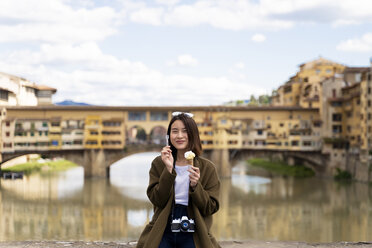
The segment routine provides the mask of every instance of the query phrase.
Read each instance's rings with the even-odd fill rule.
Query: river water
[[[82,166],[64,172],[36,174],[16,180],[0,180],[0,241],[21,240],[74,240],[97,241],[128,241],[137,240],[144,226],[151,218],[153,211],[145,193],[148,182],[148,172],[152,159],[159,153],[141,153],[122,159],[112,166],[110,180],[100,179],[84,179]],[[372,187],[362,183],[341,184],[330,180],[319,179],[267,178],[244,175],[244,164],[241,163],[233,169],[233,178],[221,180],[220,211],[215,215],[212,232],[218,240],[292,240],[309,242],[372,241]]]

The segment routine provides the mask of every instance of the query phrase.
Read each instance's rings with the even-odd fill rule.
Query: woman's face
[[[188,138],[187,131],[184,124],[181,120],[177,120],[171,125],[170,136],[170,140],[173,146],[178,150],[186,150],[188,146]]]

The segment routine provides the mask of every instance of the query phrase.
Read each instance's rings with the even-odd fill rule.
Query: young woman
[[[150,176],[147,194],[154,207],[154,214],[151,221],[147,224],[138,241],[137,248],[211,248],[220,247],[214,237],[210,234],[210,230],[212,223],[212,215],[219,210],[219,200],[218,202],[220,184],[214,164],[210,161],[204,158],[200,157],[202,150],[198,128],[190,113],[173,113],[173,117],[169,124],[167,132],[169,139],[168,141],[170,145],[163,148],[160,155],[153,160],[149,174]],[[196,155],[193,161],[193,166],[188,163],[184,155],[187,151],[191,151]],[[187,216],[186,226],[177,224],[180,220],[184,220]],[[187,220],[189,225],[187,230]]]

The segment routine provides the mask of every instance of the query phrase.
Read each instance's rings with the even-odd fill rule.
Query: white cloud
[[[178,56],[177,61],[179,65],[184,66],[194,66],[198,65],[198,60],[191,56],[192,55],[187,54],[183,54],[183,55]]]
[[[0,55],[0,67],[3,71],[26,78],[37,83],[57,88],[57,93],[54,97],[55,103],[66,99],[100,105],[204,105],[219,104],[233,99],[244,98],[250,94],[263,94],[265,90],[233,78],[219,77],[200,77],[178,74],[164,74],[147,66],[143,63],[120,59],[102,52],[96,43],[84,43],[79,45],[42,45],[39,50],[34,52],[26,50],[16,52],[6,55]],[[195,64],[195,59],[189,55],[179,56],[178,63],[186,65]]]
[[[162,18],[164,10],[161,8],[143,8],[141,9],[136,11],[131,14],[130,17],[131,21],[145,24],[156,25],[156,26],[162,24]]]
[[[245,64],[243,62],[239,62],[235,64],[234,67],[238,69],[244,69],[245,68]]]
[[[0,18],[3,22],[0,26],[0,42],[27,41],[37,41],[57,43],[61,43],[65,42],[74,43],[89,41],[97,41],[102,40],[116,32],[116,28],[122,17],[112,8],[108,7],[86,8],[82,8],[74,9],[62,0],[48,1],[50,0],[31,0],[27,1],[17,0],[2,0],[0,3]]]
[[[155,2],[159,4],[170,5],[174,5],[180,2],[180,0],[155,0]]]
[[[194,26],[206,24],[216,28],[235,30],[251,29],[256,30],[260,29],[273,30],[291,28],[297,24],[306,23],[328,23],[334,26],[353,25],[367,22],[372,22],[372,2],[368,0],[329,0],[325,1],[321,0],[263,0],[259,1],[241,0],[198,0],[192,3],[188,3],[169,0],[157,0],[162,11],[147,6],[146,4],[137,9],[135,15],[145,15],[149,18],[133,18],[132,21],[155,25],[178,26]],[[163,6],[166,2],[172,6],[170,9]],[[157,18],[150,18],[155,15]]]
[[[349,39],[345,41],[343,41],[337,46],[337,50],[353,52],[368,52],[372,51],[372,33],[365,33],[361,38]]]
[[[251,39],[252,39],[252,41],[259,43],[261,43],[265,41],[266,40],[266,36],[265,36],[262,34],[254,34]]]
[[[284,21],[273,18],[269,18],[260,10],[260,6],[249,1],[237,0],[233,0],[229,1],[225,0],[221,0],[217,1],[213,0],[200,0],[190,4],[181,3],[177,4],[173,0],[163,1],[164,2],[173,3],[171,8],[159,4],[156,8],[145,5],[140,6],[130,14],[132,21],[147,24],[173,26],[194,26],[206,24],[218,28],[234,30],[263,28],[272,29],[277,29],[288,28],[294,25],[289,21]]]
[[[178,66],[193,67],[198,65],[199,63],[197,59],[192,56],[188,54],[182,54],[184,55],[179,55],[176,60],[170,60],[166,61],[166,65],[170,67],[174,66]]]

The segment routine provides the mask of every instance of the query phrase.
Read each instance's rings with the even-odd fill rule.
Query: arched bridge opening
[[[154,144],[147,144],[143,145],[131,144],[133,145],[128,145],[123,149],[89,149],[71,150],[67,150],[29,151],[20,151],[13,153],[5,153],[1,155],[3,159],[0,165],[15,158],[29,154],[38,154],[43,157],[48,158],[62,158],[71,161],[84,168],[84,177],[109,177],[110,173],[110,166],[116,162],[128,156],[138,153],[148,152],[152,151],[156,151],[160,152],[162,145]]]
[[[233,149],[229,151],[229,156],[230,166],[232,167],[236,165],[238,161],[247,160],[253,158],[263,158],[268,159],[271,161],[283,161],[290,165],[297,165],[304,166],[313,170],[317,174],[322,174],[326,169],[327,157],[319,152],[305,151],[287,151],[265,150],[241,149]]]

